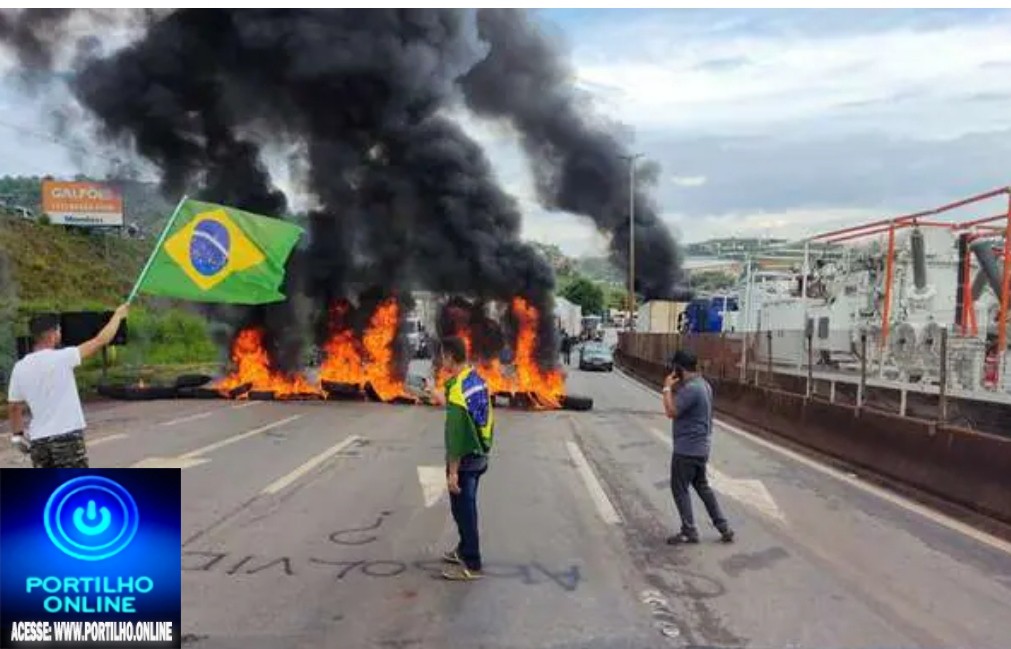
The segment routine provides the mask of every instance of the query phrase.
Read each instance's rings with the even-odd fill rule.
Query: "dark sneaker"
[[[697,534],[687,533],[683,531],[668,538],[666,542],[669,545],[698,544],[699,542],[699,538]]]
[[[735,532],[731,529],[727,528],[727,529],[720,531],[721,537],[720,539],[722,543],[733,543],[735,538]]]
[[[454,566],[456,567],[449,568],[442,573],[443,578],[450,581],[474,581],[482,578],[483,576],[482,572],[477,570],[472,570],[464,566]]]
[[[442,558],[443,562],[458,565],[462,565],[462,560],[459,555],[456,549],[443,553]]]

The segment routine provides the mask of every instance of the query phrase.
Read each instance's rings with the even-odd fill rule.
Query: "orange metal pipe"
[[[998,321],[998,357],[999,369],[1002,365],[1002,361],[1006,352],[1007,342],[1007,333],[1008,311],[1011,304],[1011,199],[1009,199],[1004,245],[1002,288]]]
[[[984,200],[1011,193],[1008,187],[1004,187],[938,207],[933,209],[881,220],[857,226],[853,226],[817,235],[809,240],[814,241],[831,238],[872,228],[900,224],[926,216],[935,215]]]
[[[895,225],[889,229],[888,248],[886,262],[886,282],[882,321],[882,334],[880,348],[884,349],[887,343],[890,326],[891,302],[893,277],[894,273],[895,235]]]
[[[928,221],[909,221],[907,222],[897,223],[893,226],[879,227],[872,230],[857,232],[842,236],[835,237],[826,241],[827,244],[834,244],[865,237],[888,232],[893,228],[898,229],[920,226],[927,227],[949,228],[953,227],[951,223]]]
[[[1006,219],[1007,215],[1004,213],[988,217],[985,217],[962,223],[953,224],[954,229],[959,230],[965,230],[985,224]],[[1001,227],[1002,231],[1005,228]]]
[[[985,200],[1009,193],[1009,188],[1003,187],[959,201],[944,205],[935,209],[930,213],[937,214],[977,202]]]
[[[878,231],[883,232],[899,223],[901,219],[907,217],[899,217],[899,219],[886,219],[857,226],[853,226],[811,237],[811,241],[816,241],[824,239],[834,239],[843,235],[853,235],[847,238],[856,238],[868,235]],[[929,216],[930,212],[924,212],[913,215],[909,217]]]

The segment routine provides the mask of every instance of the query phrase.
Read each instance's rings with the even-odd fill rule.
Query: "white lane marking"
[[[446,470],[445,466],[418,466],[417,469],[419,483],[421,487],[425,507],[430,508],[440,501],[447,494],[446,477]]]
[[[89,447],[96,446],[104,443],[126,438],[129,436],[121,433],[119,434],[113,434],[100,437],[88,440],[86,444]]]
[[[238,410],[250,407],[259,405],[265,402],[260,401],[246,401],[245,403],[241,403],[231,406],[231,410]]]
[[[303,415],[294,415],[267,425],[219,441],[186,453],[179,457],[190,459],[202,456],[250,437],[258,435],[300,419]]]
[[[888,502],[1002,552],[1011,554],[1011,543],[970,526],[962,522],[878,486],[859,479],[855,474],[843,472],[788,449],[779,446],[760,437],[716,418],[715,423],[722,428],[767,449],[844,483]],[[631,384],[652,396],[658,396],[659,392],[646,387],[620,370],[618,374]]]
[[[168,427],[183,423],[197,420],[209,417],[217,411],[207,411],[205,412],[197,413],[175,419],[161,423],[160,425]]]
[[[307,461],[303,464],[264,488],[261,493],[266,494],[275,494],[284,489],[309,472],[335,455],[339,453],[349,446],[360,441],[361,438],[355,435],[352,435],[338,443]]]
[[[210,461],[202,456],[234,443],[284,425],[301,418],[302,415],[294,415],[255,429],[225,439],[174,457],[152,457],[146,458],[132,465],[131,468],[173,468],[186,469],[201,465]]]
[[[723,474],[711,466],[707,470],[712,486],[718,491],[755,509],[769,517],[777,520],[786,524],[786,517],[762,481],[755,479],[736,479]]]
[[[738,479],[725,475],[710,465],[707,469],[708,478],[712,487],[722,494],[781,522],[786,524],[786,517],[762,481],[755,479]],[[650,432],[662,443],[669,448],[673,449],[673,443],[670,437],[658,429],[650,428]]]
[[[576,467],[596,507],[601,518],[604,522],[612,525],[621,523],[621,519],[615,508],[606,494],[580,448],[574,441],[568,440],[566,444],[568,452]]]
[[[1011,543],[982,531],[955,519],[875,485],[861,480],[853,474],[843,472],[815,461],[789,449],[779,447],[764,439],[725,422],[716,419],[716,424],[722,428],[817,471],[884,500],[890,503],[922,516],[953,531],[960,533],[995,549],[1011,554]]]
[[[202,458],[189,459],[181,457],[154,457],[146,458],[130,466],[130,468],[143,469],[147,468],[158,469],[162,468],[179,469],[187,469],[210,462],[210,459]]]

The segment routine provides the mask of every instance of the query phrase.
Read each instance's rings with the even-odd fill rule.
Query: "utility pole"
[[[629,224],[630,228],[629,237],[629,271],[628,302],[629,312],[628,323],[629,331],[634,331],[635,303],[635,230],[634,226],[635,208],[635,162],[644,155],[639,153],[631,155],[619,157],[628,163],[629,167]]]

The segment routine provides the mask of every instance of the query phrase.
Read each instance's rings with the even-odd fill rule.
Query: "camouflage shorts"
[[[32,440],[30,451],[33,467],[38,468],[89,468],[83,430],[70,433],[39,440]]]

